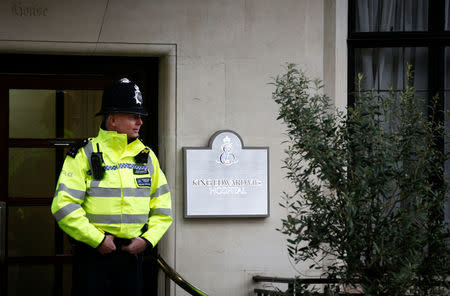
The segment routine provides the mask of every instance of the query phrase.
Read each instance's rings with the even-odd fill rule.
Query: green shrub
[[[448,293],[445,284],[449,269],[449,229],[444,220],[444,204],[448,190],[447,181],[444,177],[444,164],[448,157],[444,151],[443,142],[445,131],[442,120],[443,112],[435,112],[436,108],[426,106],[423,100],[417,97],[409,81],[404,91],[391,93],[383,96],[371,91],[355,93],[355,103],[343,112],[334,108],[329,98],[322,93],[321,81],[310,79],[294,65],[289,64],[286,73],[273,79],[273,98],[279,105],[279,117],[286,125],[288,139],[284,167],[287,172],[287,177],[295,186],[295,193],[284,193],[281,205],[287,209],[287,217],[282,220],[281,232],[287,235],[288,254],[297,262],[312,260],[310,268],[323,270],[323,275],[331,279],[339,279],[341,285],[336,285],[327,294],[331,295],[344,285],[358,287],[367,295],[439,295]],[[409,70],[408,81],[413,77]],[[362,74],[356,82],[360,85]]]

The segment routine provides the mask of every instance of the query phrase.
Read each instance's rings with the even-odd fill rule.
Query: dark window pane
[[[57,136],[56,133],[57,128],[63,128],[63,136],[67,138],[83,138],[96,136],[100,125],[101,118],[94,115],[100,110],[101,104],[102,90],[70,90],[60,91],[59,96],[56,95],[57,90],[15,89],[9,90],[10,106],[10,115],[9,138],[53,138]],[[62,106],[63,114],[57,114],[57,98],[63,98],[64,102],[58,102]],[[64,118],[64,126],[56,126],[57,119],[57,115]]]
[[[101,116],[95,116],[96,113],[100,111],[101,106],[102,90],[68,90],[64,92],[64,137],[69,138],[84,138],[96,136],[101,122]]]
[[[415,31],[426,31],[428,28],[428,0],[355,0],[355,32],[382,32]]]
[[[8,256],[36,256],[41,255],[50,256],[55,254],[54,244],[54,239],[55,221],[48,206],[8,206]]]
[[[49,198],[53,197],[56,185],[55,178],[56,173],[55,162],[55,150],[48,148],[9,148],[9,163],[8,194],[10,198],[18,197],[43,198]]]
[[[378,67],[375,71],[379,74],[377,78],[378,82],[377,88],[381,90],[387,90],[391,87],[396,90],[398,89],[402,89],[404,84],[403,80],[406,66],[404,62],[404,52],[402,48],[380,48],[378,55]]]
[[[413,85],[418,91],[424,91],[428,89],[428,49],[421,47],[412,47],[410,48],[365,48],[355,49],[355,63],[356,67],[355,71],[356,75],[361,72],[365,77],[360,87],[364,90],[372,90],[387,91],[391,87],[395,90],[399,90],[404,88],[406,84],[407,70],[407,63],[411,64],[414,70]]]
[[[54,266],[48,265],[13,265],[8,267],[8,296],[19,296],[42,295],[54,295],[53,291],[54,281]]]
[[[55,104],[56,100],[55,91],[49,90],[10,89],[9,92],[10,117],[9,132],[10,138],[55,138],[56,125]]]
[[[415,87],[416,91],[423,91],[429,89],[428,80],[428,48],[424,47],[413,47],[409,48],[405,48],[405,66],[407,62],[413,66],[413,80],[412,85]],[[404,86],[406,85],[407,71],[405,71],[404,76],[405,82]]]
[[[378,59],[377,54],[379,50],[372,48],[364,48],[360,49],[355,49],[355,78],[354,76],[355,82],[359,73],[363,74],[363,79],[360,86],[362,90],[368,90],[376,88],[376,81],[377,73],[375,72],[377,68],[373,63],[374,61]]]

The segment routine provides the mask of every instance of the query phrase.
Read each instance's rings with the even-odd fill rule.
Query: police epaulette
[[[150,149],[146,147],[145,149],[144,149],[138,154],[134,157],[136,163],[147,163],[148,157],[150,150]]]
[[[71,145],[68,152],[67,151],[67,155],[73,158],[75,158],[76,154],[77,154],[79,149],[87,145],[89,141],[88,139],[84,139],[82,140],[77,142]]]

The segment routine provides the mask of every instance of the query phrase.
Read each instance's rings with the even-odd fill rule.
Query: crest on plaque
[[[225,165],[232,165],[238,162],[238,161],[237,157],[233,154],[232,148],[233,144],[230,138],[228,136],[223,139],[223,143],[221,146],[222,153],[220,154],[218,160],[215,162]]]

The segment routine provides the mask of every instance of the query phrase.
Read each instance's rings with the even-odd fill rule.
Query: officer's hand
[[[126,246],[122,246],[121,249],[131,254],[138,254],[142,252],[146,249],[147,245],[146,241],[140,237],[137,237],[132,239],[130,244]]]
[[[96,249],[102,254],[108,254],[116,250],[116,247],[113,240],[115,236],[111,235],[106,235],[105,239],[104,240],[100,246]]]

